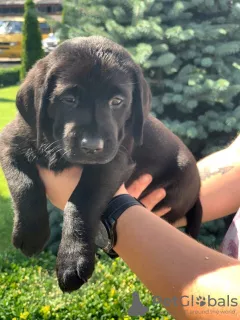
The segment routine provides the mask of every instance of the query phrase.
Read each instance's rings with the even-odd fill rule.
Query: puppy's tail
[[[186,217],[187,220],[186,233],[190,235],[192,238],[197,239],[198,236],[200,231],[200,228],[202,220],[202,207],[199,197],[196,202],[192,208],[187,212]]]

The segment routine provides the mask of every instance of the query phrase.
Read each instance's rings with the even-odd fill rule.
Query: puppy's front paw
[[[50,230],[49,225],[48,223],[44,224],[37,221],[33,224],[25,225],[21,223],[16,224],[14,227],[12,235],[12,241],[14,246],[22,251],[25,256],[31,257],[32,255],[40,253],[42,251],[50,236]]]
[[[62,250],[60,247],[58,254],[57,260],[57,264],[56,268],[58,281],[59,286],[63,292],[71,292],[80,288],[83,284],[87,282],[90,277],[91,277],[94,270],[95,260],[95,255],[91,253],[87,254],[86,251],[83,256],[79,251],[71,251],[69,247],[68,250]]]

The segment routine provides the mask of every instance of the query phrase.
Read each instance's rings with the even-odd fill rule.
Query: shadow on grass
[[[4,250],[8,249],[12,247],[11,240],[11,236],[13,220],[13,216],[10,198],[7,198],[0,196],[0,245],[0,252]]]
[[[0,103],[3,102],[13,102],[13,104],[16,100],[15,99],[1,98],[0,99]]]

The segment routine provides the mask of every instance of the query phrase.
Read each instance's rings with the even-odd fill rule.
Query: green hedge
[[[20,78],[20,66],[14,66],[16,67],[8,68],[0,68],[0,87],[11,86],[11,85],[15,85],[19,82]]]
[[[140,299],[143,304],[149,308],[148,313],[143,318],[135,317],[133,319],[156,319],[163,320],[173,319],[168,313],[166,309],[159,304],[155,304],[152,296],[138,280],[134,274],[129,269],[119,258],[113,261],[104,254],[97,262],[97,266],[94,275],[88,284],[84,285],[80,290],[71,294],[63,294],[58,287],[54,269],[56,258],[47,253],[41,254],[38,258],[26,259],[20,253],[14,251],[0,255],[0,320],[17,320],[21,319],[34,320],[63,320],[112,319],[132,319],[127,314],[132,302],[132,293],[135,291],[139,292]]]

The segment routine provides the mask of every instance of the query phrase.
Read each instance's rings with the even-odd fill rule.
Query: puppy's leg
[[[128,164],[128,157],[121,153],[110,163],[102,165],[85,166],[83,172],[80,182],[71,196],[64,210],[64,217],[62,237],[57,259],[57,273],[59,285],[62,290],[68,292],[76,290],[90,278],[94,270],[95,258],[95,239],[98,229],[99,221],[102,213],[113,196],[122,183],[128,179],[132,172],[134,166]]]
[[[47,209],[45,190],[43,185],[39,177],[38,172],[35,166],[27,162],[23,155],[12,156],[10,151],[5,149],[6,152],[1,153],[0,160],[2,167],[8,183],[12,198],[14,211],[14,224],[12,238],[13,243],[15,247],[20,249],[25,255],[29,256],[38,253],[42,250],[50,235],[49,220]]]
[[[187,220],[186,233],[193,237],[196,240],[200,232],[200,229],[202,221],[202,207],[201,203],[200,198],[198,198],[194,206],[187,212],[186,216]]]

